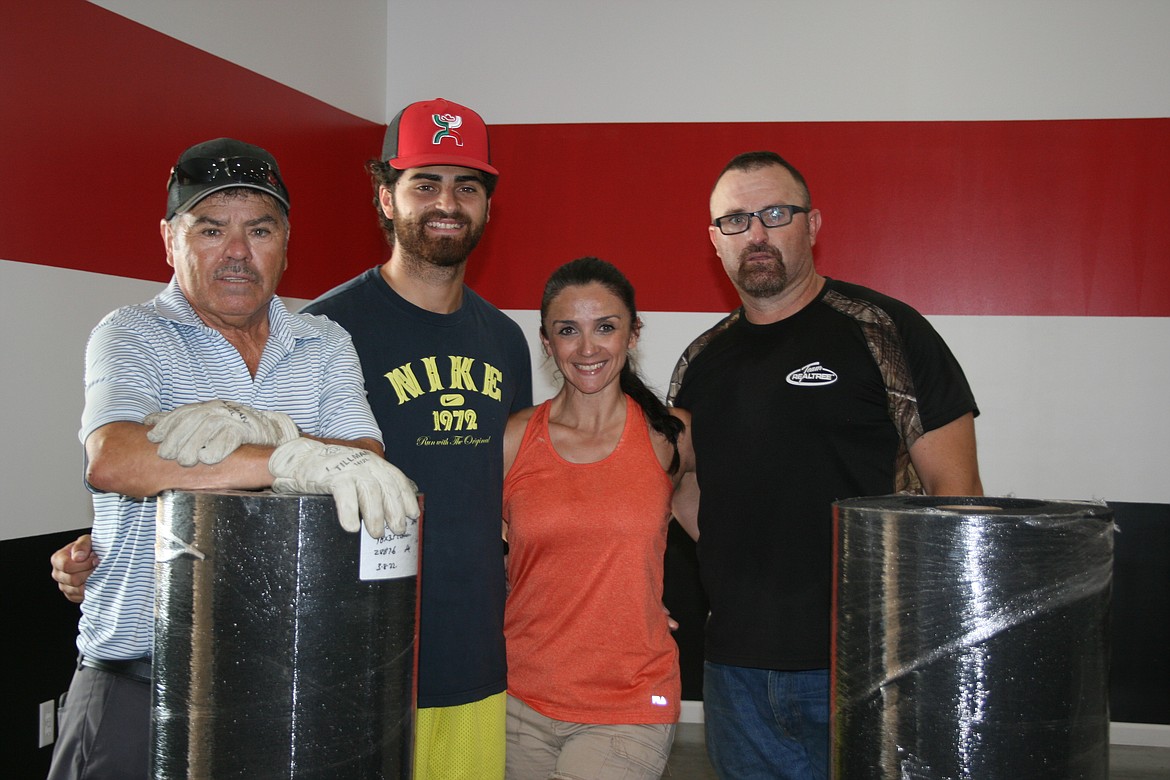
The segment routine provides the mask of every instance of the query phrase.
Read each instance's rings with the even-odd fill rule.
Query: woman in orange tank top
[[[660,777],[664,771],[679,713],[681,690],[677,651],[662,604],[664,552],[674,490],[684,475],[694,475],[686,411],[668,409],[639,378],[629,359],[641,328],[630,283],[614,266],[596,258],[580,258],[558,268],[547,282],[541,308],[541,342],[565,380],[557,394],[544,404],[512,415],[505,434],[504,534],[510,544],[507,566],[510,589],[504,618],[508,657],[507,779],[562,777]]]

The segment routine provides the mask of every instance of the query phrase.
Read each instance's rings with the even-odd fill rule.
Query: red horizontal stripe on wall
[[[265,147],[276,156],[291,196],[290,266],[279,292],[307,298],[379,261],[386,249],[376,224],[365,160],[379,153],[385,127],[356,117],[297,91],[82,0],[42,0],[36,3],[6,2],[0,36],[0,258],[141,279],[170,279],[158,225],[165,212],[167,174],[180,152],[189,145],[220,136],[239,138]]]
[[[493,125],[494,159],[502,174],[485,239],[469,266],[469,282],[504,308],[535,308],[546,274],[567,259],[591,253],[613,261],[628,271],[645,310],[720,311],[737,303],[706,236],[708,191],[722,165],[738,151],[776,149],[805,173],[825,220],[816,251],[820,271],[901,297],[928,314],[1170,316],[1170,119],[992,122],[721,123]],[[267,146],[279,159],[293,199],[290,267],[280,293],[310,298],[384,258],[362,162],[379,151],[383,129],[273,81],[81,0],[43,0],[39,3],[7,3],[0,41],[0,258],[147,279],[168,279],[157,225],[164,208],[166,171],[185,146],[222,134]]]
[[[474,287],[504,308],[536,308],[544,278],[556,265],[580,255],[595,254],[620,265],[635,283],[643,310],[720,311],[738,303],[707,238],[709,191],[721,167],[738,152],[768,148],[781,154],[803,172],[825,221],[815,250],[819,269],[825,274],[874,287],[909,302],[927,314],[1122,316],[1170,316],[1170,119],[1063,121],[506,125],[492,127],[493,156],[502,178],[493,202],[492,223],[468,273]]]

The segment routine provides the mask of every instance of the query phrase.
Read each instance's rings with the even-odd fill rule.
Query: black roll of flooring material
[[[340,528],[331,496],[280,496],[269,492],[171,491],[160,496],[156,540],[156,608],[151,753],[154,778],[409,778],[412,765],[417,575],[418,523],[405,536],[375,541],[363,531],[364,543],[384,550],[375,561],[406,561],[398,578],[362,580],[359,575],[363,539]]]
[[[1112,511],[1103,504],[1003,498],[889,496],[842,501],[835,504],[834,628],[832,662],[832,776],[838,780],[870,779],[991,780],[1108,778],[1108,613],[1112,579]]]

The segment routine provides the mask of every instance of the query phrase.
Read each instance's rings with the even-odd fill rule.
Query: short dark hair
[[[724,166],[716,180],[712,191],[726,173],[733,171],[750,171],[771,166],[779,166],[788,171],[801,188],[804,194],[804,204],[795,204],[811,208],[811,195],[806,181],[801,173],[790,163],[776,153],[771,151],[762,150],[742,153],[736,156]]]
[[[366,170],[370,175],[374,193],[373,202],[380,226],[389,246],[394,246],[394,236],[393,221],[386,216],[381,207],[379,193],[380,187],[385,187],[392,192],[397,181],[401,178],[405,171],[394,168],[384,161],[376,159],[370,159],[365,165]],[[491,198],[498,182],[498,175],[479,170],[475,171],[481,178],[487,197]]]

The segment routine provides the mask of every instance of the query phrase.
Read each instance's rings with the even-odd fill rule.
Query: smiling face
[[[380,203],[386,216],[394,222],[395,252],[402,252],[417,261],[438,266],[455,266],[464,262],[478,243],[489,217],[490,200],[485,187],[483,174],[473,169],[453,166],[433,166],[406,170],[390,189],[383,187],[379,192]]]
[[[729,278],[742,297],[763,300],[782,295],[784,291],[815,274],[812,250],[820,224],[820,212],[814,209],[807,214],[794,214],[791,224],[767,229],[758,218],[752,217],[747,231],[731,236],[723,235],[718,227],[709,226],[710,238]],[[749,170],[729,170],[722,176],[712,192],[710,203],[712,220],[733,213],[750,213],[775,205],[808,206],[808,195],[792,175],[780,165],[767,165]]]
[[[189,211],[160,224],[169,264],[173,267],[180,287],[195,312],[207,324],[218,329],[247,327],[266,320],[268,305],[287,266],[288,223],[284,212],[273,198],[250,189],[238,188],[207,196]]]
[[[601,283],[593,283],[565,287],[549,302],[541,330],[542,343],[564,377],[566,383],[582,393],[590,394],[598,392],[618,380],[628,358],[628,351],[636,346],[638,326],[622,299]]]

